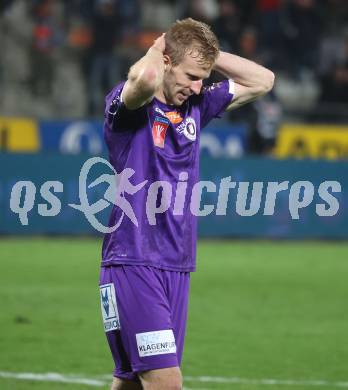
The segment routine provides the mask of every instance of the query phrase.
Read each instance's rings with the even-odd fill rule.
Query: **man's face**
[[[212,67],[213,66],[203,65],[197,61],[199,59],[187,53],[180,64],[173,66],[169,59],[165,73],[163,83],[163,92],[167,103],[179,106],[183,104],[191,95],[200,93],[203,80],[209,77]]]

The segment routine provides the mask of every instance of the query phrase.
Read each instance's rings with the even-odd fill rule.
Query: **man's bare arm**
[[[154,43],[143,57],[133,65],[130,69],[126,83],[122,92],[122,99],[126,107],[132,110],[140,107],[151,99],[162,82],[164,71],[164,62],[163,55],[165,48],[165,43],[164,34],[156,39]]]
[[[266,68],[244,58],[228,53],[220,51],[219,55],[214,65],[214,69],[228,78],[234,80],[235,84],[235,91],[233,99],[227,110],[231,110],[237,108],[262,96],[271,90],[273,86],[275,77],[273,72]]]

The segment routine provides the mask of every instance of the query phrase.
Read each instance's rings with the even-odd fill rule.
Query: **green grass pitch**
[[[201,241],[198,247],[198,271],[192,275],[189,317],[183,364],[183,374],[194,378],[184,383],[188,389],[279,390],[335,390],[333,383],[348,381],[348,243],[230,241]],[[101,241],[94,239],[3,239],[0,244],[0,372],[16,372],[76,374],[84,377],[95,378],[112,373],[112,360],[103,334],[97,286],[98,282]],[[0,390],[51,389],[75,390],[94,388],[87,385],[40,382],[0,378]],[[231,378],[237,377],[257,380],[247,383],[202,383],[195,379],[200,376]],[[305,381],[297,384],[262,384],[258,380],[267,379]],[[331,383],[316,386],[305,383],[312,380],[325,380]]]

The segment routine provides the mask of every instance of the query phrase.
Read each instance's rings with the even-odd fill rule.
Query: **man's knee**
[[[168,368],[152,370],[140,373],[139,374],[144,390],[182,390],[182,376],[179,367],[172,367]]]
[[[111,387],[111,390],[141,390],[142,388],[141,384],[139,383],[121,379],[119,378],[114,377],[113,380]]]

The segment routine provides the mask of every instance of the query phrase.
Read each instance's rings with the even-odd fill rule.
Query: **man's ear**
[[[172,65],[172,63],[170,57],[166,54],[164,54],[163,57],[165,68],[166,69],[170,68]]]

